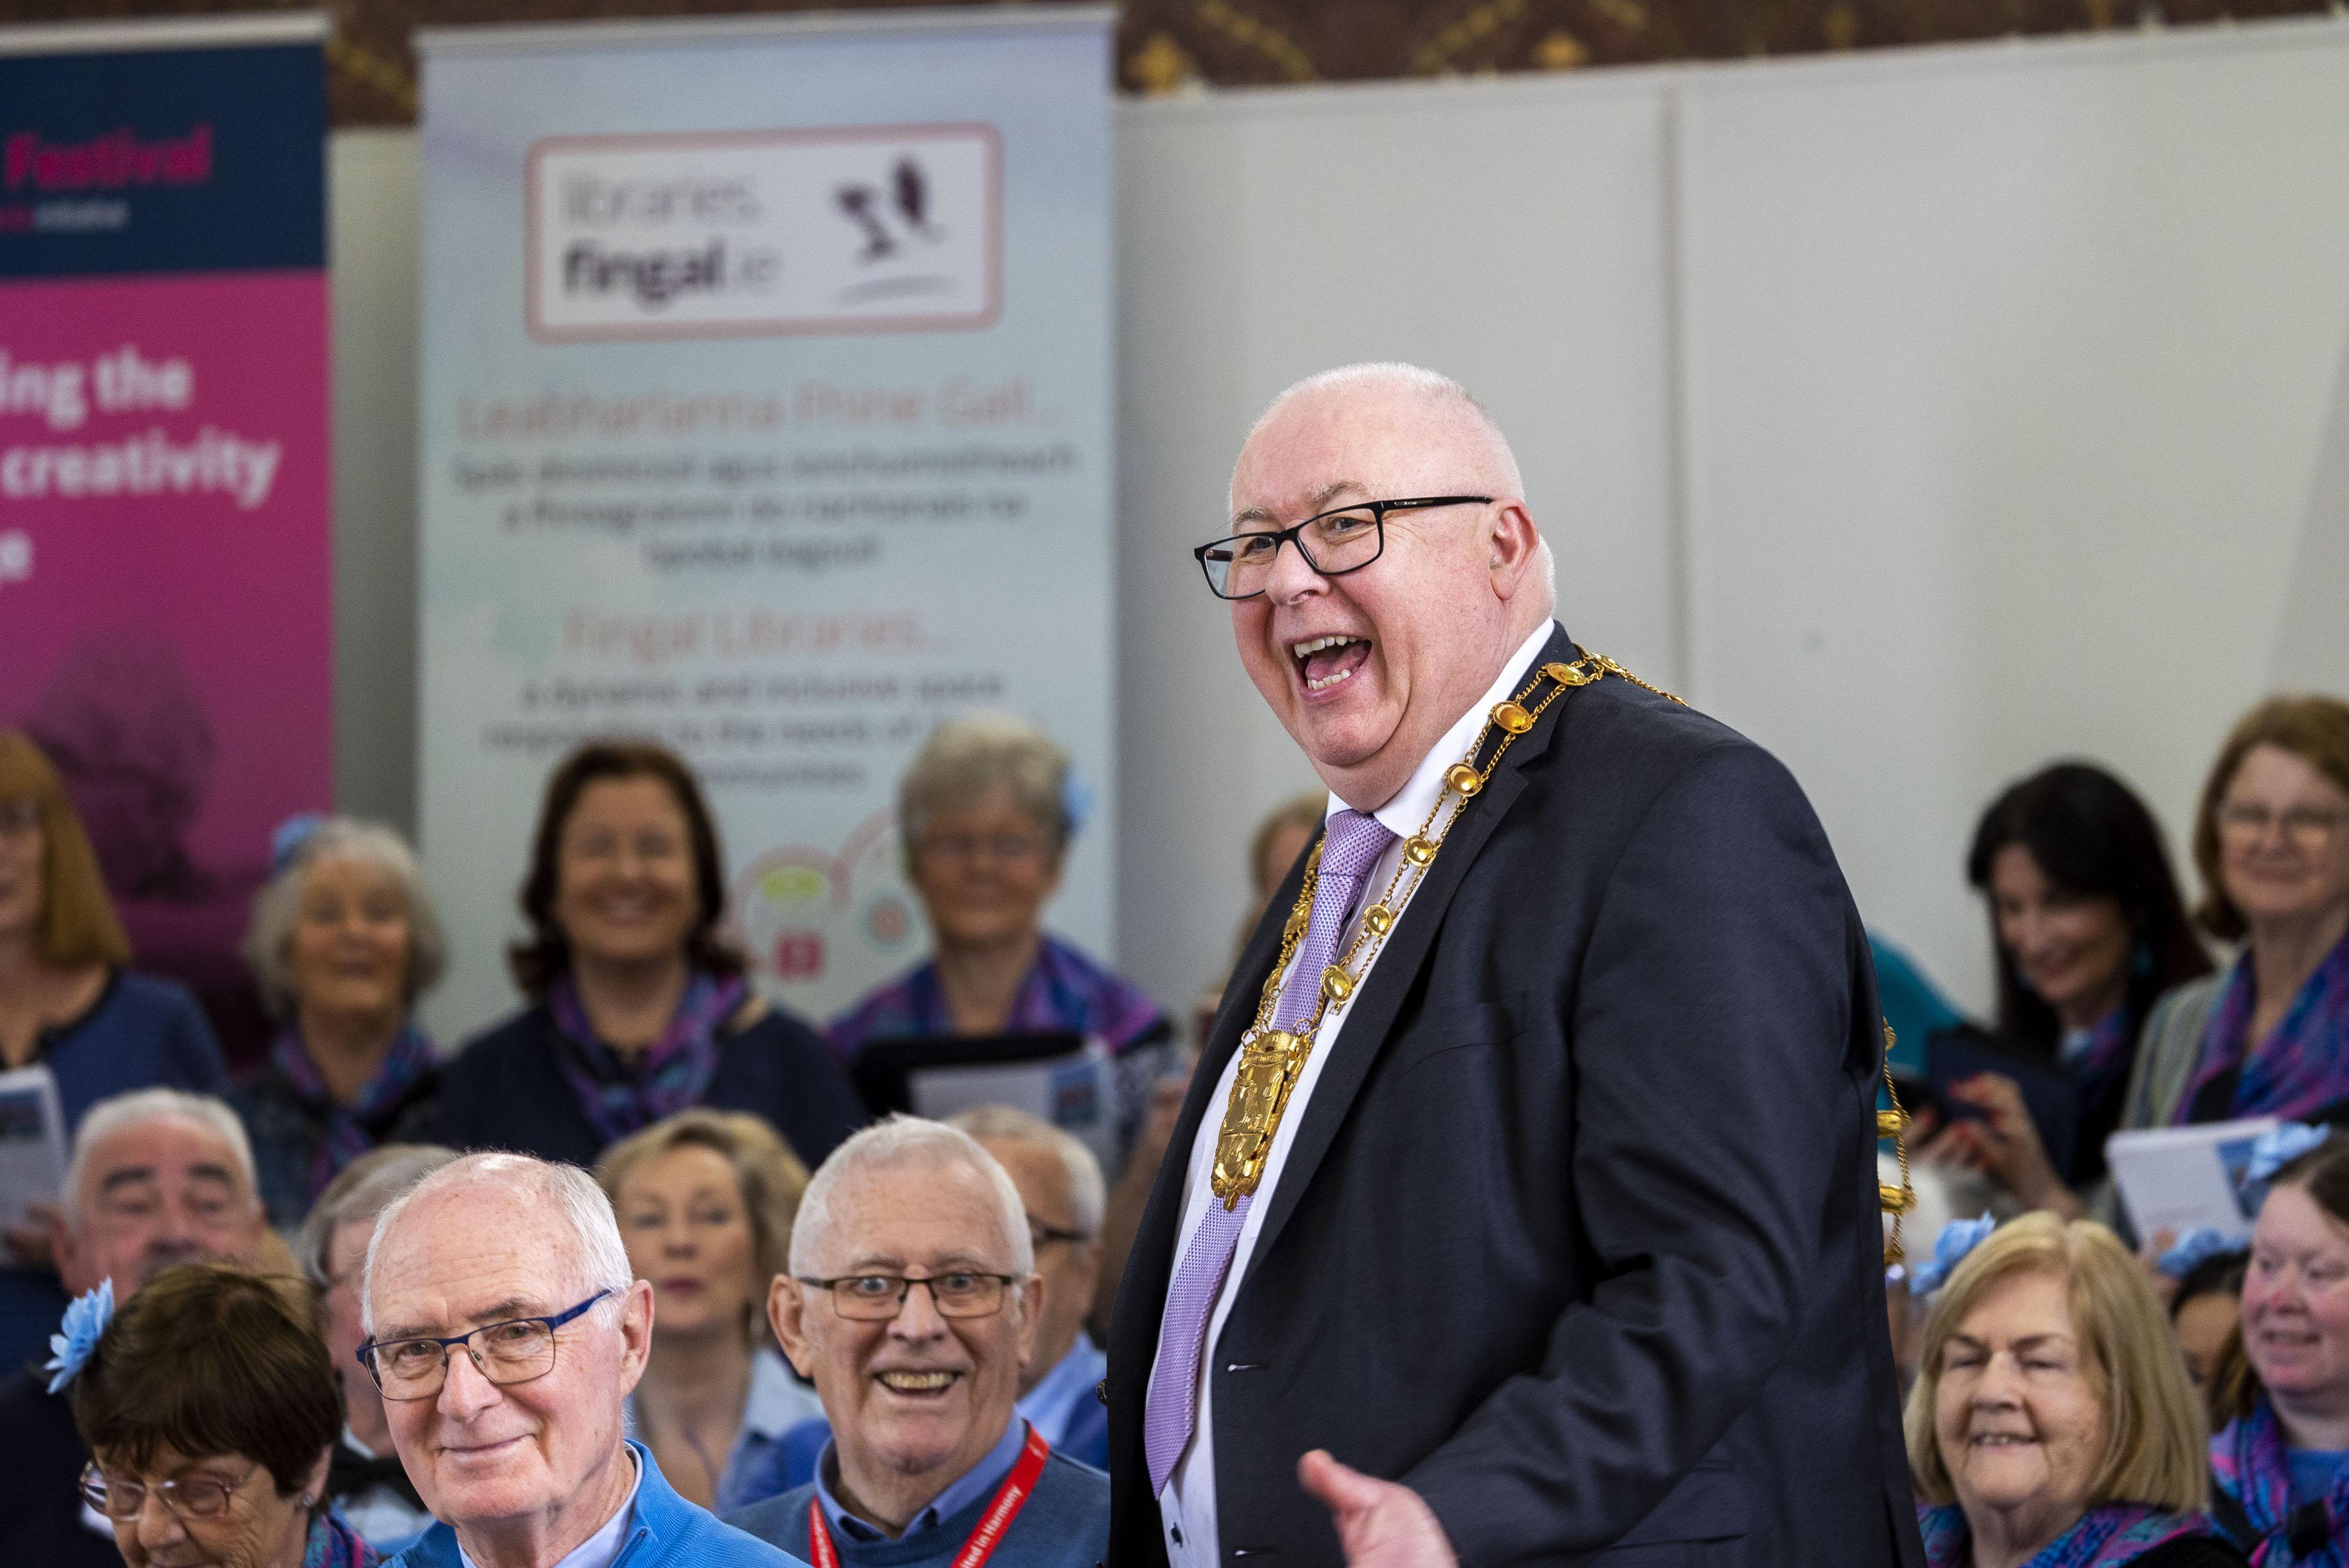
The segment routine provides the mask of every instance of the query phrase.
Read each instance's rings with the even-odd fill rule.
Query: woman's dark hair
[[[2196,1264],[2179,1277],[2169,1305],[2169,1316],[2174,1324],[2183,1307],[2191,1301],[2204,1295],[2220,1295],[2240,1300],[2248,1266],[2248,1252],[2239,1250],[2214,1254]]]
[[[267,1469],[281,1496],[291,1496],[305,1484],[343,1429],[341,1387],[306,1303],[306,1290],[298,1279],[274,1281],[233,1264],[192,1264],[169,1267],[121,1305],[71,1386],[73,1417],[86,1449],[102,1460],[142,1470],[165,1448],[191,1459],[236,1454]]]
[[[688,822],[697,892],[698,916],[686,939],[686,956],[693,968],[723,977],[740,974],[746,966],[740,954],[717,934],[726,904],[722,861],[715,822],[691,770],[673,752],[653,742],[606,740],[585,743],[563,760],[549,779],[534,836],[531,865],[519,901],[534,934],[509,947],[509,965],[519,986],[538,1000],[572,963],[568,944],[554,916],[562,833],[585,787],[598,780],[652,777],[669,788]]]
[[[1971,885],[1988,897],[1993,863],[2000,851],[2014,844],[2025,848],[2048,881],[2073,895],[2112,898],[2119,904],[2133,934],[2127,1002],[2127,1027],[2133,1039],[2156,997],[2178,984],[2210,973],[2211,964],[2191,930],[2157,823],[2139,798],[2115,776],[2090,764],[2057,763],[2010,787],[1988,808],[1978,825],[1966,866]],[[2053,1009],[2024,985],[2011,955],[1997,937],[1995,907],[1991,923],[1998,971],[1998,1024],[2002,1034],[2054,1051],[2062,1031]]]
[[[2326,1140],[2280,1168],[2268,1181],[2267,1192],[2292,1186],[2301,1187],[2335,1223],[2349,1225],[2349,1139],[2336,1131]],[[2257,1374],[2249,1360],[2240,1321],[2221,1353],[2210,1381],[2213,1427],[2251,1413],[2261,1391]]]

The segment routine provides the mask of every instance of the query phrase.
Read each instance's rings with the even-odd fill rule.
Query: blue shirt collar
[[[1105,1358],[1084,1330],[1080,1329],[1071,1348],[1018,1403],[1018,1410],[1054,1446],[1062,1442],[1075,1413],[1086,1400],[1095,1398],[1095,1390],[1105,1371]]]
[[[930,1530],[991,1490],[1015,1466],[1026,1440],[1026,1421],[1016,1418],[1008,1422],[1003,1435],[987,1454],[967,1472],[947,1486],[909,1522],[901,1539],[910,1539]],[[864,1543],[890,1539],[883,1531],[845,1511],[832,1489],[828,1477],[837,1474],[836,1442],[828,1442],[816,1468],[815,1496],[829,1526],[836,1535]]]

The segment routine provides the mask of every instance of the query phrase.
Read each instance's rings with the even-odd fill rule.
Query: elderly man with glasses
[[[1032,1358],[1046,1284],[1036,1274],[1030,1229],[1018,1191],[1001,1166],[965,1132],[936,1122],[897,1116],[851,1137],[813,1175],[792,1237],[791,1274],[774,1281],[769,1312],[788,1357],[816,1386],[834,1435],[811,1483],[734,1514],[732,1522],[826,1568],[1092,1568],[1102,1559],[1108,1526],[1108,1480],[1099,1472],[1061,1454],[1014,1408],[1024,1368]]]
[[[1884,1311],[1874,1108],[1883,1044],[1865,935],[1824,833],[1790,775],[1761,748],[1575,643],[1554,619],[1554,567],[1506,440],[1459,384],[1421,368],[1350,366],[1290,387],[1248,435],[1231,478],[1229,521],[1196,554],[1252,682],[1329,789],[1325,825],[1250,937],[1192,1084],[1123,1275],[1108,1357],[1115,1563],[1210,1568],[1247,1555],[1309,1565],[1471,1563],[1909,1565],[1920,1562]]]
[[[155,1088],[120,1095],[93,1106],[78,1127],[53,1240],[64,1289],[77,1297],[109,1281],[115,1300],[124,1302],[145,1283],[175,1264],[222,1261],[254,1264],[268,1244],[249,1144],[235,1114],[219,1099]],[[88,1460],[63,1391],[52,1394],[50,1371],[27,1369],[0,1387],[0,1563],[57,1568],[116,1568],[120,1560],[111,1525],[79,1499],[78,1479]]]
[[[365,1339],[357,1352],[382,1396],[394,1445],[419,1494],[440,1522],[394,1561],[404,1568],[773,1568],[797,1560],[719,1522],[671,1490],[646,1449],[623,1438],[622,1408],[649,1354],[652,1287],[634,1278],[608,1202],[586,1171],[520,1155],[470,1155],[439,1168],[383,1210],[368,1246],[362,1291]]]

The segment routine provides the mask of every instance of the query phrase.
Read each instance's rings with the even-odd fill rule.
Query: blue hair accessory
[[[2240,1233],[2230,1233],[2209,1225],[2189,1228],[2178,1236],[2172,1247],[2159,1255],[2156,1264],[2159,1273],[2171,1279],[2180,1279],[2210,1258],[2239,1251],[2246,1244]]]
[[[2287,1122],[2279,1125],[2257,1136],[2240,1181],[2244,1184],[2266,1181],[2286,1165],[2325,1142],[2332,1130],[2328,1127]]]
[[[1996,1228],[1997,1221],[1986,1212],[1974,1220],[1954,1220],[1945,1224],[1936,1239],[1932,1259],[1911,1269],[1909,1284],[1912,1295],[1922,1297],[1940,1288],[1959,1264]]]
[[[1064,774],[1061,803],[1069,836],[1072,838],[1089,818],[1094,806],[1093,793],[1079,774],[1072,762],[1066,769]]]
[[[324,813],[304,812],[286,818],[273,832],[269,872],[274,877],[285,872],[293,862],[306,843],[329,820]]]
[[[48,1394],[57,1394],[79,1373],[91,1357],[116,1309],[110,1277],[67,1305],[59,1333],[51,1336],[49,1342],[53,1356],[42,1369],[57,1373],[47,1387]]]

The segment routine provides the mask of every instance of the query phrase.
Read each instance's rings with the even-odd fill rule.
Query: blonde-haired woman
[[[1929,1568],[2225,1568],[2243,1562],[2209,1522],[2205,1420],[2160,1307],[2139,1264],[2105,1226],[2037,1212],[1997,1228],[1952,1269],[1926,1321],[1920,1376],[1908,1403],[1905,1432]]]
[[[748,1113],[696,1109],[675,1114],[613,1145],[596,1169],[597,1179],[613,1203],[633,1271],[655,1287],[652,1353],[626,1409],[630,1426],[682,1496],[722,1513],[759,1499],[743,1489],[787,1429],[823,1412],[812,1389],[799,1381],[771,1345],[765,1305],[771,1280],[786,1271],[792,1225],[810,1176],[805,1166],[763,1119]]]

